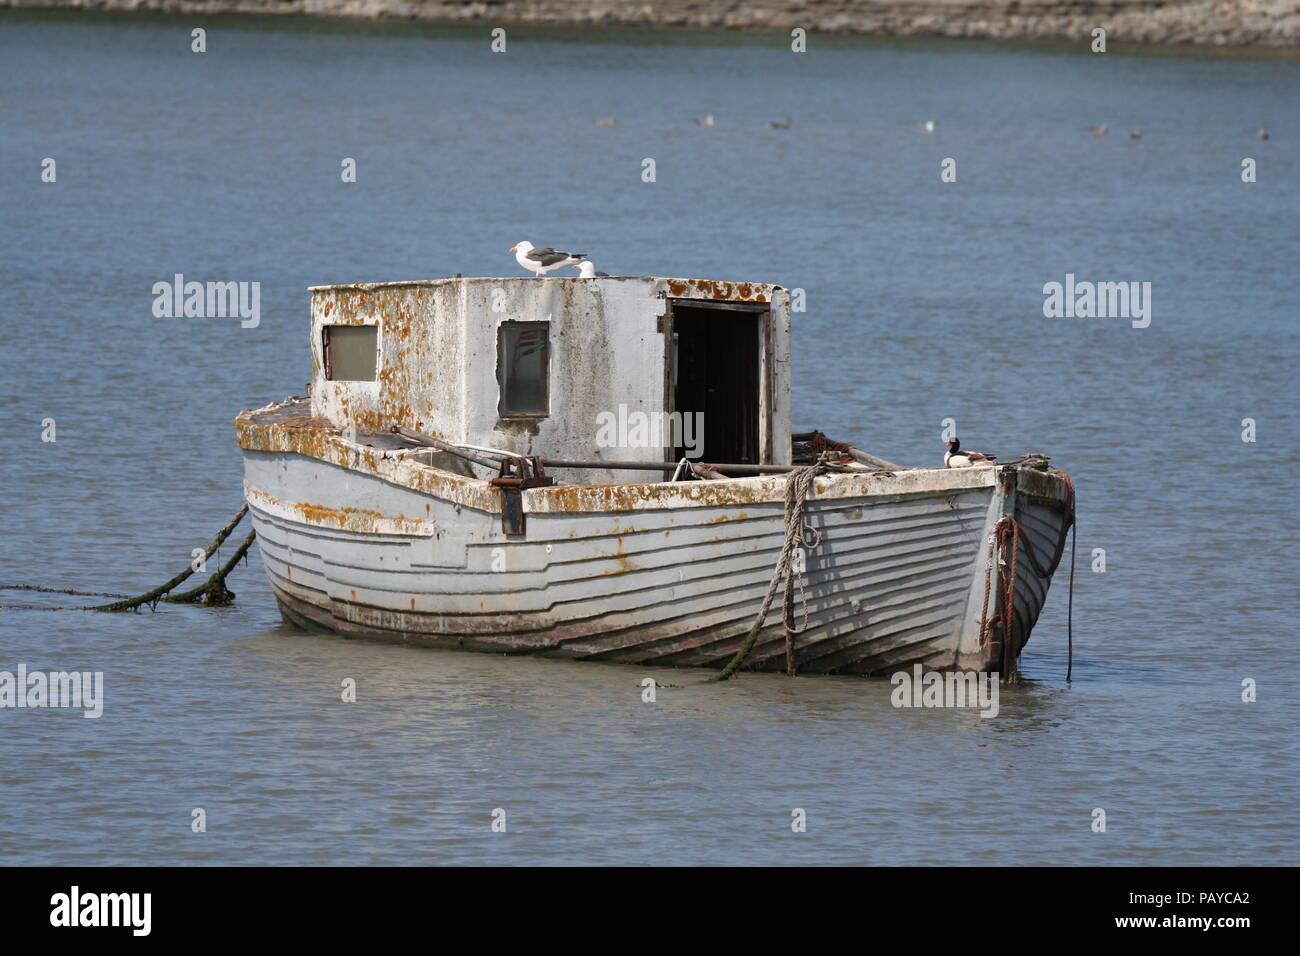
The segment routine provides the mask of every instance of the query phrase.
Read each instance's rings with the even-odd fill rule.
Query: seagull
[[[703,119],[697,118],[693,122],[698,126],[711,128],[714,127],[715,123],[714,117],[712,113],[708,113]]]
[[[788,118],[785,122],[773,121],[769,121],[772,128],[782,130],[790,129],[792,125],[792,119]]]
[[[1257,132],[1257,138],[1260,140],[1267,140],[1271,137],[1269,133],[1265,128],[1260,128]]]
[[[922,132],[931,133],[935,132],[936,124],[934,120],[928,120],[922,124],[918,124],[916,128]]]
[[[516,260],[521,267],[533,272],[540,278],[547,272],[577,263],[585,258],[585,254],[558,251],[549,247],[534,247],[529,241],[522,241],[510,249],[515,255]]]
[[[599,127],[612,127],[616,125],[616,121],[613,119],[597,119],[594,124]]]
[[[945,468],[961,468],[982,465],[992,466],[996,463],[994,457],[974,452],[961,452],[959,439],[955,438],[946,444],[948,450],[944,455]]]
[[[1108,124],[1101,124],[1103,125],[1089,127],[1090,132],[1096,135],[1105,135],[1108,131]]]
[[[608,273],[596,271],[593,263],[589,259],[570,266],[580,271],[578,278],[586,279],[600,277],[609,277]]]
[[[1142,133],[1140,129],[1134,129],[1130,134],[1131,139],[1139,139],[1142,137]]]

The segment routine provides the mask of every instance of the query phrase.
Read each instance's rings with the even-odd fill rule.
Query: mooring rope
[[[118,612],[135,609],[144,604],[150,604],[152,610],[156,607],[157,602],[191,576],[196,570],[194,561],[186,569],[162,585],[138,596],[125,600],[87,608],[89,610],[109,612]],[[220,531],[204,552],[203,557],[204,561],[214,553],[232,532],[249,510],[246,502],[226,526]]]
[[[723,681],[728,680],[748,656],[766,619],[779,584],[784,580],[783,618],[788,675],[794,676],[795,670],[794,636],[807,627],[807,603],[804,595],[804,624],[796,629],[794,625],[794,574],[799,573],[802,593],[802,574],[791,567],[795,548],[801,544],[813,549],[820,544],[820,534],[803,520],[803,510],[807,495],[816,477],[829,469],[826,463],[819,462],[810,466],[798,468],[787,474],[784,508],[784,541],[767,592],[757,615],[742,645],[723,669],[711,681]],[[808,533],[813,536],[813,543],[809,543]]]
[[[988,614],[989,599],[991,590],[991,577],[994,564],[994,550],[997,537],[996,529],[989,537],[989,545],[986,563],[986,576],[980,624],[979,644],[982,649],[987,642],[987,635],[990,622]]]
[[[1077,548],[1077,518],[1076,491],[1071,477],[1061,469],[1052,469],[1050,473],[1059,476],[1065,483],[1069,491],[1069,527],[1071,543],[1071,563],[1067,607],[1067,682],[1072,681],[1073,646],[1072,627],[1072,609]],[[1062,546],[1064,541],[1064,535],[1062,535]],[[1060,549],[1058,548],[1058,563]]]
[[[0,585],[0,591],[15,590],[45,593],[53,593],[82,596],[125,598],[130,596],[113,592],[104,592],[82,591],[74,589],[45,587],[36,585],[13,584],[11,585]]]
[[[1015,655],[1011,649],[1014,638],[1014,598],[1020,546],[1020,525],[1012,515],[1002,515],[989,537],[989,543],[984,594],[980,623],[979,642],[981,647],[986,646],[990,629],[996,621],[1002,633],[1002,673],[1009,682],[1017,681]],[[995,563],[998,567],[997,591],[1000,605],[999,613],[989,618],[989,599],[993,589],[992,574]],[[1007,563],[1008,543],[1011,547],[1008,579],[1003,578],[1002,565]]]
[[[203,603],[208,606],[225,606],[232,603],[236,595],[225,587],[225,579],[240,559],[245,557],[255,538],[255,531],[250,529],[236,551],[203,585],[177,595],[168,595],[161,600],[168,603],[194,603],[203,597]]]
[[[1033,550],[1028,535],[1022,536],[1021,524],[1011,515],[1005,515],[998,521],[990,535],[979,639],[981,648],[986,645],[990,628],[996,622],[1002,633],[1003,644],[1001,666],[1008,682],[1018,681],[1018,656],[1014,651],[1015,589],[1020,553],[1024,551],[1033,569],[1040,577],[1049,578],[1055,572],[1063,552],[1066,534],[1071,536],[1071,569],[1067,607],[1067,682],[1072,677],[1072,605],[1074,584],[1076,507],[1073,482],[1068,473],[1053,468],[1050,473],[1062,478],[1069,492],[1066,517],[1051,567],[1044,570]],[[995,563],[998,567],[998,593],[1001,606],[999,613],[989,618],[989,600],[992,589],[992,574]],[[1002,571],[1003,565],[1009,569],[1005,580]]]
[[[118,597],[123,599],[108,604],[89,606],[51,607],[36,605],[0,605],[0,609],[17,610],[82,610],[116,612],[134,609],[148,603],[153,610],[159,601],[174,603],[192,603],[203,597],[208,605],[229,604],[235,595],[225,588],[225,579],[241,557],[245,556],[255,537],[255,532],[250,530],[233,556],[201,586],[172,597],[165,596],[197,571],[194,561],[183,571],[162,585],[138,596],[128,597],[119,594],[50,588],[34,585],[14,585],[0,586],[0,590],[20,590],[88,596]],[[204,561],[213,555],[247,513],[249,507],[245,503],[235,515],[206,548],[202,556]]]
[[[1018,655],[1015,643],[1015,603],[1021,532],[1020,526],[1014,517],[1007,515],[999,523],[1002,528],[1002,553],[1005,554],[1008,540],[1011,547],[1011,558],[1008,578],[1002,598],[1003,610],[1003,671],[1009,683],[1016,683],[1019,679],[1017,667]]]

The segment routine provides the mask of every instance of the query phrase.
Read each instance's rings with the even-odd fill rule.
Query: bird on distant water
[[[542,277],[545,273],[580,262],[585,258],[585,253],[574,253],[558,251],[550,247],[534,247],[529,241],[521,241],[510,249],[515,255],[516,260],[521,267],[535,273],[537,277]]]
[[[1269,133],[1265,128],[1260,128],[1257,132],[1257,138],[1260,140],[1267,140],[1271,137]]]
[[[1102,125],[1089,127],[1089,132],[1090,132],[1096,135],[1105,135],[1108,131],[1109,127],[1107,123]]]
[[[777,121],[769,121],[772,129],[785,130],[792,128],[792,119],[788,118],[783,122]]]
[[[578,278],[586,279],[600,277],[609,277],[608,273],[595,270],[594,264],[590,260],[586,260],[570,266],[580,271]]]
[[[1140,139],[1142,136],[1142,131],[1139,129],[1134,129],[1130,134],[1131,139]]]
[[[935,121],[931,120],[927,120],[924,124],[918,124],[916,128],[922,132],[933,133],[937,129]]]
[[[702,118],[695,118],[694,123],[698,126],[709,128],[714,127],[715,123],[714,115],[711,113]]]
[[[975,452],[961,451],[959,439],[954,437],[947,445],[947,451],[944,457],[945,467],[954,468],[972,467],[979,465],[995,465],[995,457]]]

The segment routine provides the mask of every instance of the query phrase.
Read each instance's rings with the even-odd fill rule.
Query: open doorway
[[[674,300],[671,311],[672,345],[669,373],[670,410],[685,416],[700,413],[695,420],[703,430],[692,448],[679,445],[674,451],[675,460],[684,457],[716,463],[761,464],[760,424],[762,407],[761,371],[766,309],[731,303],[703,304],[685,300]]]

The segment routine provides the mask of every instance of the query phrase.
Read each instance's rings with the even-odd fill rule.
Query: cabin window
[[[323,327],[322,332],[326,380],[338,381],[375,381],[377,376],[378,342],[378,327],[374,325],[333,325]]]
[[[548,389],[549,349],[549,322],[508,322],[501,323],[498,329],[498,349],[499,417],[504,418],[527,418],[544,417],[549,414]]]

